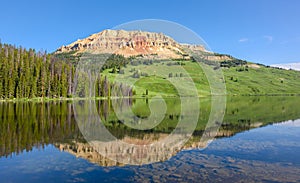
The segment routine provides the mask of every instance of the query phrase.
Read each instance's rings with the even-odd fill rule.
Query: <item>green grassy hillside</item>
[[[191,54],[189,60],[161,60],[151,59],[142,55],[126,58],[121,55],[114,55],[105,54],[99,55],[84,53],[79,54],[74,52],[57,54],[48,54],[34,51],[32,48],[28,50],[10,45],[0,43],[0,100],[31,99],[63,99],[77,97],[83,98],[92,97],[108,98],[117,96],[126,97],[139,97],[160,95],[169,97],[184,96],[206,96],[211,95],[211,87],[216,84],[224,85],[225,80],[226,87],[221,94],[236,95],[287,95],[300,94],[300,72],[268,67],[263,65],[251,63],[225,55],[208,52],[198,52]],[[105,77],[99,77],[95,81],[95,96],[90,96],[88,79],[89,75],[86,70],[81,71],[77,73],[78,67],[85,64],[81,62],[86,60],[89,65],[85,69],[96,70],[93,76],[100,76],[99,70]],[[216,72],[216,77],[207,77],[208,69],[210,73]],[[117,94],[110,91],[117,90]],[[103,68],[99,68],[103,62]],[[224,80],[220,79],[224,76]]]
[[[260,68],[253,68],[249,67],[247,71],[238,71],[242,68],[235,68],[223,69],[223,72],[226,79],[226,85],[228,94],[260,94],[264,95],[281,94],[300,94],[300,72],[296,71],[289,70],[285,70],[260,66]]]
[[[206,76],[200,64],[192,61],[157,61],[154,63],[150,62],[146,63],[139,62],[139,64],[133,63],[127,65],[119,70],[107,69],[102,72],[112,81],[130,84],[134,83],[134,87],[137,96],[143,96],[147,95],[152,96],[159,94],[166,96],[178,96],[180,91],[185,96],[189,96],[193,89],[193,83],[194,83],[199,96],[205,96],[210,95],[210,87]],[[300,94],[300,71],[285,70],[249,63],[246,64],[228,67],[221,67],[224,77],[226,85],[226,93],[230,95],[287,95]]]

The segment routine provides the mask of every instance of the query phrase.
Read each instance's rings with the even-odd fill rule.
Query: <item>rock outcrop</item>
[[[124,55],[126,57],[140,55],[157,55],[161,58],[182,58],[183,52],[180,44],[179,44],[171,38],[161,33],[137,31],[113,30],[106,30],[92,35],[84,39],[80,40],[80,39],[69,45],[61,47],[57,49],[56,53],[75,52],[80,52],[103,53],[112,53]]]
[[[75,54],[82,53],[105,54],[118,54],[122,55],[126,57],[135,56],[143,56],[144,58],[159,59],[191,59],[195,52],[202,60],[217,61],[231,60],[234,58],[228,55],[218,54],[207,51],[205,47],[202,45],[180,44],[170,37],[162,33],[139,31],[111,30],[106,30],[92,35],[86,38],[78,40],[66,46],[62,46],[56,50],[55,54],[64,53],[70,53]]]

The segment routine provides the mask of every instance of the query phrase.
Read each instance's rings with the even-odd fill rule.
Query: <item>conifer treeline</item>
[[[51,98],[68,97],[72,97],[72,95],[74,84],[73,82],[74,78],[76,62],[54,56],[45,52],[37,52],[33,49],[27,50],[21,47],[17,47],[10,45],[0,43],[0,99],[26,98],[45,97]],[[110,83],[106,77],[100,77],[95,83],[95,97],[103,96],[108,97],[112,95],[110,91],[115,90],[126,91],[125,93],[131,96],[133,92],[130,87],[123,86],[120,84]]]

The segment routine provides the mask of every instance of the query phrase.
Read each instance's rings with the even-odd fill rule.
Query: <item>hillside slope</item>
[[[177,96],[180,90],[184,90],[184,95],[189,96],[193,90],[192,86],[194,82],[199,96],[205,96],[210,95],[211,90],[207,78],[203,69],[203,64],[210,66],[211,71],[221,69],[226,83],[226,93],[230,95],[281,95],[300,94],[300,84],[298,81],[300,77],[300,72],[283,70],[283,69],[271,67],[260,64],[251,63],[225,54],[220,54],[207,51],[202,45],[191,45],[178,43],[173,39],[161,33],[146,32],[138,31],[112,30],[105,30],[99,33],[94,34],[84,39],[74,42],[67,46],[63,46],[57,50],[56,55],[77,55],[81,53],[103,54],[107,53],[124,55],[123,61],[108,61],[103,70],[103,74],[110,82],[120,82],[126,84],[135,83],[135,94],[139,96],[161,94],[167,96]],[[192,78],[193,83],[189,82],[189,78]],[[184,73],[181,68],[185,69]],[[177,87],[173,86],[177,83]],[[115,81],[116,77],[118,81]]]
[[[153,33],[137,31],[117,31],[107,30],[58,49],[55,53],[49,54],[37,52],[33,49],[27,50],[23,48],[0,43],[0,100],[14,99],[19,98],[25,99],[32,98],[58,98],[87,97],[87,73],[81,73],[83,82],[75,82],[76,71],[82,56],[94,56],[106,54],[110,55],[104,64],[98,77],[95,81],[95,97],[112,97],[116,96],[127,97],[135,97],[160,95],[167,96],[179,96],[179,90],[183,91],[180,95],[189,96],[195,90],[191,87],[195,86],[198,96],[206,96],[211,95],[211,89],[206,75],[203,70],[203,66],[224,75],[226,86],[226,94],[231,95],[291,95],[300,94],[300,71],[286,70],[248,62],[228,55],[210,52],[200,45],[189,45],[179,44],[171,38],[160,33]],[[118,93],[111,93],[113,89],[117,89]],[[130,83],[136,83],[132,87]],[[177,84],[177,89],[173,84]]]

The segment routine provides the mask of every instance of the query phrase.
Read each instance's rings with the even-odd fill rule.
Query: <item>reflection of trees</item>
[[[55,144],[56,147],[66,147],[72,149],[73,155],[80,151],[82,158],[86,152],[78,148],[90,149],[89,145],[85,143],[74,118],[72,104],[62,100],[62,102],[52,102],[40,103],[30,102],[8,103],[0,103],[0,156],[8,156],[12,153],[19,153],[23,151],[29,151],[34,147],[43,147],[48,144]],[[217,137],[231,136],[237,133],[261,126],[276,122],[296,119],[300,119],[299,98],[297,97],[234,97],[228,99],[226,113],[223,121],[217,134]],[[168,108],[164,119],[159,125],[152,129],[143,131],[130,128],[123,123],[121,119],[117,119],[116,115],[112,106],[112,101],[108,100],[100,100],[96,102],[99,115],[108,130],[117,138],[134,143],[150,143],[164,137],[168,134],[173,131],[177,124],[179,119],[189,117],[180,115],[180,100],[174,99],[169,99],[165,101]],[[207,144],[200,144],[199,142],[203,133],[210,133],[209,130],[204,132],[210,109],[210,99],[201,99],[201,109],[199,121],[192,137],[183,148],[196,148],[205,146]],[[146,119],[149,114],[149,110],[146,99],[129,99],[123,98],[116,102],[114,107],[119,107],[124,113],[130,107],[135,115]],[[103,159],[107,165],[110,163]],[[191,104],[191,112],[193,111]],[[93,157],[98,157],[94,154]],[[97,158],[94,158],[97,163]]]
[[[0,156],[7,156],[13,153],[19,153],[24,150],[29,151],[35,146],[40,147],[45,147],[43,146],[55,142],[59,142],[66,139],[75,139],[82,138],[77,126],[72,115],[72,107],[70,103],[64,102],[39,103],[29,102],[22,102],[18,103],[0,103]]]

